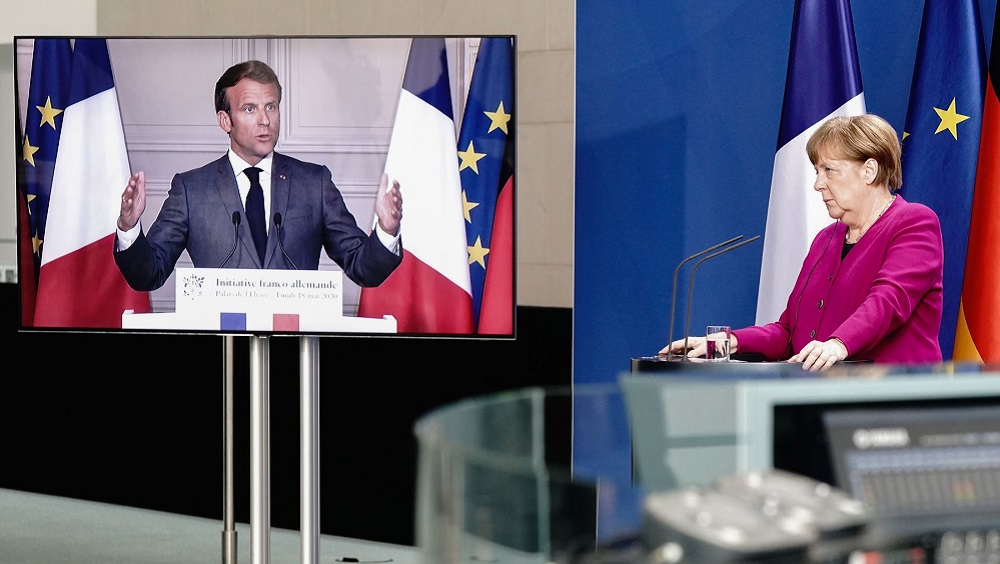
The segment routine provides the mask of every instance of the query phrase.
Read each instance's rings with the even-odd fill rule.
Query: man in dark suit
[[[144,172],[133,173],[122,195],[114,257],[128,284],[138,290],[151,291],[165,284],[183,250],[187,249],[195,267],[318,269],[321,248],[344,270],[345,275],[361,286],[378,286],[401,263],[402,247],[398,232],[402,213],[402,199],[398,182],[390,183],[383,173],[375,204],[377,224],[371,235],[361,230],[346,206],[328,168],[273,152],[279,133],[281,87],[275,74],[264,62],[248,61],[229,68],[216,83],[215,104],[219,126],[230,136],[230,147],[225,156],[200,168],[175,175],[167,197],[155,221],[145,234],[139,221],[146,205]]]

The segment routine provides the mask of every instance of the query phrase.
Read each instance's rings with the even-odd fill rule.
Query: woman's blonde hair
[[[902,184],[901,155],[901,146],[895,130],[886,120],[873,114],[865,114],[856,116],[841,116],[832,118],[822,124],[813,134],[807,142],[806,149],[810,161],[815,164],[819,157],[819,152],[824,149],[830,154],[839,158],[861,162],[873,159],[879,164],[875,184],[887,184],[891,191],[899,189]]]

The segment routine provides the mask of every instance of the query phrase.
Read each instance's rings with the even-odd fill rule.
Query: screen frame
[[[517,37],[512,35],[330,35],[219,36],[209,37],[176,35],[154,36],[85,36],[89,39],[106,39],[110,42],[127,41],[159,42],[194,41],[216,41],[232,43],[233,60],[260,58],[275,67],[283,86],[293,70],[288,45],[295,42],[334,41],[408,41],[412,38],[425,37],[443,38],[449,46],[449,70],[460,69],[451,73],[456,139],[460,131],[465,99],[454,99],[456,89],[467,94],[475,61],[475,50],[452,49],[453,45],[467,44],[488,37],[509,37],[513,45],[511,59],[513,108],[517,98]],[[19,314],[18,331],[45,332],[145,333],[231,335],[360,336],[438,338],[491,340],[516,340],[517,314],[517,189],[512,192],[512,265],[511,328],[509,332],[498,334],[427,332],[370,333],[363,331],[232,330],[187,328],[177,329],[168,327],[147,329],[76,326],[40,327],[24,324]],[[27,96],[23,70],[24,43],[36,39],[63,38],[67,36],[39,35],[15,36],[14,87],[14,108],[18,130],[15,160],[20,161],[22,154],[24,100]],[[284,107],[282,129],[276,151],[309,160],[314,149],[306,147],[282,147],[288,136]],[[142,130],[138,135],[123,118],[123,127],[131,167],[133,159],[133,137],[141,138],[139,145],[150,142],[151,130]],[[512,173],[515,180],[517,175],[517,148],[516,133],[509,136],[509,150],[513,154]],[[22,265],[22,218],[18,216],[18,261]],[[22,301],[22,284],[27,284],[26,277],[18,276],[19,313],[25,305]],[[228,145],[222,137],[222,143],[215,142],[212,149],[218,157]],[[19,162],[15,195],[19,198],[23,180]],[[357,147],[348,147],[344,152],[336,155],[334,159],[350,158],[351,151],[357,151]],[[511,109],[510,125],[517,132],[517,114]],[[207,107],[211,92],[198,93]],[[367,218],[355,213],[358,223],[363,229]],[[148,227],[150,210],[148,206],[143,218],[144,227]],[[356,193],[360,185],[355,178],[344,184],[350,187],[353,181]],[[338,269],[331,261],[319,269]],[[379,146],[388,151],[387,141],[383,138]],[[345,299],[345,317],[349,316],[348,307],[352,306]],[[218,128],[216,123],[205,124],[206,129]],[[120,85],[122,80],[115,70],[115,81]],[[345,276],[345,294],[350,283]],[[256,53],[266,53],[264,57],[250,56]],[[114,68],[114,51],[109,44]],[[338,186],[337,169],[332,169]],[[226,66],[219,65],[219,74]],[[204,145],[204,138],[195,142]],[[184,266],[180,260],[176,266]],[[127,113],[123,106],[121,114]],[[323,252],[322,259],[328,260]],[[381,157],[384,164],[385,153]]]

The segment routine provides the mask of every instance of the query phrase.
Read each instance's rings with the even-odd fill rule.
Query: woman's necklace
[[[850,236],[850,228],[845,235],[845,242],[848,244],[856,244],[867,231],[868,228],[872,225],[884,214],[894,201],[897,195],[893,195],[888,202],[874,219],[860,228],[857,237],[852,240]]]

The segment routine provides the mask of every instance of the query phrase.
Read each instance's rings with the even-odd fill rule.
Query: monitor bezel
[[[511,316],[512,325],[510,333],[422,333],[414,332],[382,333],[343,331],[226,330],[189,328],[177,329],[164,327],[152,329],[124,328],[104,328],[77,326],[55,327],[41,327],[26,325],[21,322],[22,298],[21,285],[25,283],[23,276],[18,276],[18,332],[139,334],[296,336],[321,337],[325,336],[473,340],[514,340],[517,336],[517,250],[518,236],[517,189],[512,192],[512,234],[513,242]],[[367,39],[408,39],[420,37],[443,38],[447,40],[480,39],[491,37],[510,38],[513,44],[511,63],[512,69],[512,91],[515,104],[517,99],[517,36],[513,34],[366,34],[314,35],[304,34],[195,36],[183,35],[32,35],[15,35],[13,85],[17,140],[14,159],[16,164],[21,157],[22,123],[21,93],[19,88],[17,47],[20,43],[37,39],[64,38],[73,39],[82,38],[116,40],[120,39],[179,40],[209,39],[230,40],[285,40],[306,39],[310,40]],[[510,141],[514,159],[512,172],[515,188],[518,171],[516,133]],[[21,217],[16,220],[17,229],[16,250],[21,265]],[[18,171],[15,186],[15,198],[20,198],[21,175]],[[511,120],[512,130],[517,131],[517,114],[513,113]],[[456,129],[460,128],[456,114]],[[467,81],[463,92],[468,93]]]

